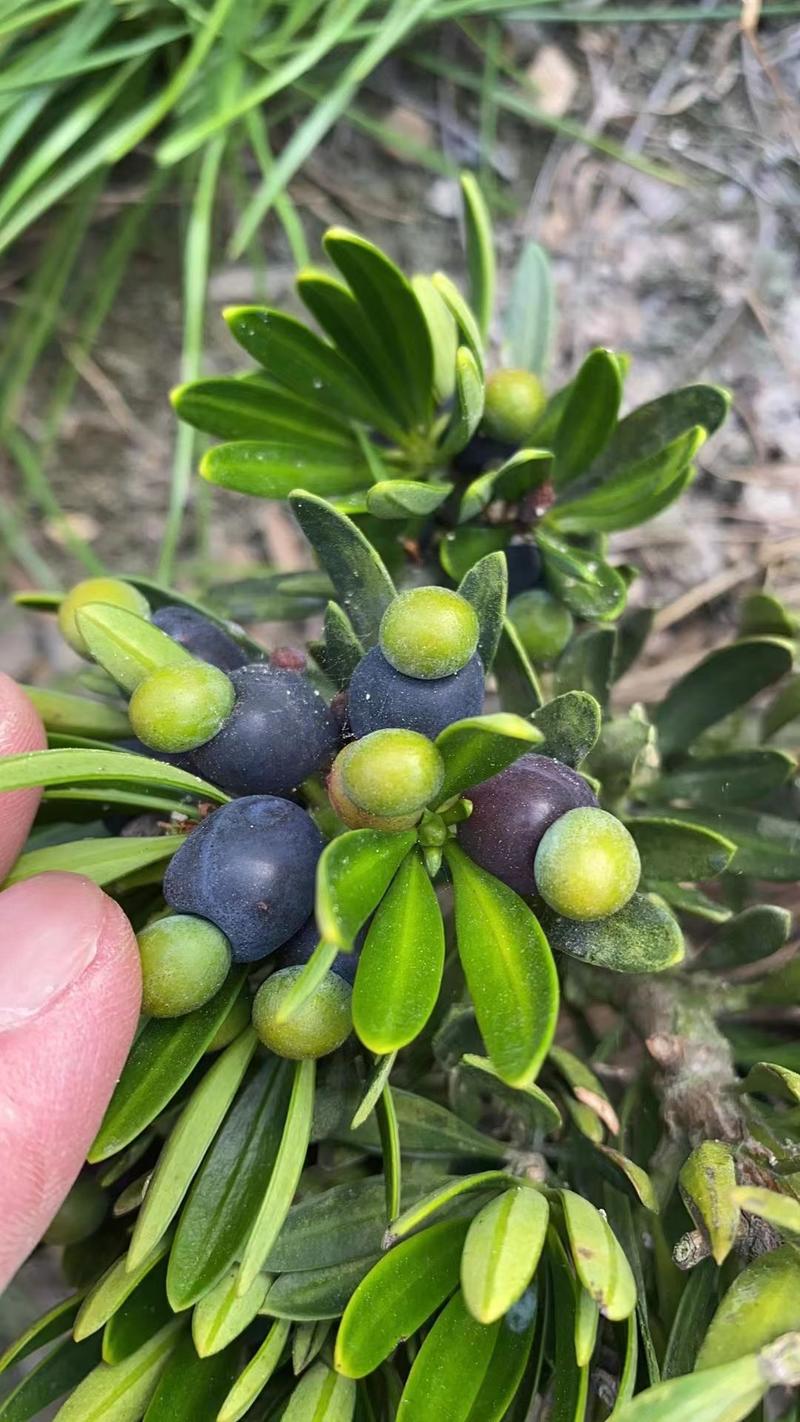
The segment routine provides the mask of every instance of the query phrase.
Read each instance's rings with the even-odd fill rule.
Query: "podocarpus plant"
[[[508,568],[502,548],[478,556],[454,588],[397,576],[353,518],[320,494],[297,488],[290,504],[330,583],[322,636],[307,648],[264,649],[210,611],[143,578],[90,580],[61,598],[29,595],[30,606],[57,610],[63,634],[89,662],[74,691],[31,691],[49,729],[50,750],[0,762],[0,791],[44,784],[44,803],[14,879],[61,867],[86,873],[117,896],[139,934],[147,1014],[81,1179],[51,1230],[73,1292],[5,1354],[4,1366],[42,1346],[48,1350],[0,1411],[19,1420],[65,1394],[61,1420],[269,1418],[425,1422],[696,1418],[734,1422],[768,1399],[774,1417],[800,1378],[796,1050],[783,1009],[795,999],[790,917],[763,884],[799,877],[791,755],[767,743],[798,713],[793,618],[762,592],[746,601],[740,635],[703,658],[656,706],[618,710],[613,687],[642,649],[644,618],[587,618],[552,665],[533,667],[505,618]],[[595,583],[582,549],[587,578],[550,584],[559,597]]]

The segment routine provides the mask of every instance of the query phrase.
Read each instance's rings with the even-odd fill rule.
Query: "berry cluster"
[[[351,952],[341,953],[291,1011],[284,1004],[322,938],[314,915],[317,866],[326,842],[307,802],[320,811],[323,779],[329,799],[320,823],[382,832],[415,831],[432,876],[442,863],[442,845],[455,837],[472,861],[527,899],[540,899],[559,915],[576,920],[599,919],[622,909],[639,885],[640,864],[634,840],[621,823],[602,809],[583,776],[549,756],[529,752],[459,797],[445,794],[446,767],[437,737],[454,722],[481,715],[485,672],[478,650],[480,625],[475,609],[462,594],[438,586],[416,587],[394,596],[382,616],[377,644],[361,658],[350,680],[343,711],[336,714],[300,658],[253,661],[231,632],[190,607],[164,605],[152,613],[144,596],[128,583],[93,578],[73,589],[60,605],[60,625],[67,640],[82,655],[98,654],[90,629],[113,608],[123,615],[122,654],[106,666],[130,694],[128,712],[135,745],[190,770],[232,797],[193,829],[170,860],[162,889],[168,908],[145,925],[139,936],[147,1015],[176,1017],[200,1008],[220,990],[232,965],[274,961],[252,1004],[252,1021],[262,1042],[279,1055],[299,1059],[327,1054],[344,1042],[352,1028],[351,999],[366,925]],[[137,650],[137,628],[145,624],[146,655]]]

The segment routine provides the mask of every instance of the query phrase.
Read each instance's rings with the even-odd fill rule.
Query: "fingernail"
[[[97,886],[80,876],[63,873],[48,873],[12,886],[0,895],[0,1032],[14,1030],[42,1013],[83,974],[96,956],[106,915],[107,900]]]

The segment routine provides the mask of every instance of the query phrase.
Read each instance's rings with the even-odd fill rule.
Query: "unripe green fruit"
[[[486,385],[483,427],[488,434],[509,444],[524,445],[530,437],[546,405],[546,396],[539,378],[530,371],[517,369],[499,370],[489,378]]]
[[[244,991],[238,996],[206,1049],[207,1054],[215,1053],[221,1051],[232,1043],[248,1026],[251,1020],[252,1000],[248,991]]]
[[[159,919],[146,926],[138,936],[143,985],[143,1012],[152,1017],[178,1017],[195,1010],[210,1000],[221,987],[229,971],[231,959],[229,941],[217,927],[205,919],[190,914],[174,914]]]
[[[346,747],[337,759],[344,792],[356,806],[371,815],[392,818],[419,815],[424,807],[436,798],[444,779],[444,766],[440,753],[432,742],[417,732],[401,729],[386,729],[373,732]]]
[[[544,589],[533,589],[520,594],[509,603],[508,614],[530,659],[534,662],[548,662],[557,658],[568,644],[574,628],[574,620],[568,608]]]
[[[253,1004],[252,1020],[256,1033],[263,1044],[278,1055],[294,1060],[322,1057],[332,1052],[344,1042],[352,1030],[351,998],[352,990],[349,984],[336,974],[329,972],[302,1005],[284,1022],[277,1020],[281,1005],[303,969],[302,964],[279,970],[268,978],[259,989]]]
[[[219,732],[233,709],[235,698],[234,687],[225,673],[208,663],[197,662],[180,666],[163,667],[141,681],[134,691],[129,704],[129,719],[134,733],[147,746],[162,752],[183,752],[202,746]]]
[[[541,840],[535,858],[534,869],[536,884],[540,895],[552,909],[565,917],[580,920],[601,919],[618,911],[628,902],[638,886],[641,869],[639,854],[634,840],[623,824],[613,815],[599,808],[581,807],[567,812],[552,824]]]
[[[88,656],[88,649],[77,624],[76,615],[87,604],[100,603],[122,608],[146,619],[150,619],[150,608],[146,599],[140,591],[131,585],[120,580],[106,577],[97,577],[85,580],[74,586],[61,601],[58,611],[58,625],[62,636],[73,649],[82,656]]]
[[[471,659],[477,649],[479,634],[478,616],[471,604],[457,592],[437,585],[408,590],[398,595],[384,613],[380,627],[380,646],[385,657],[396,670],[406,675],[420,679],[435,679],[451,675],[461,670]]]
[[[337,756],[327,780],[327,791],[332,808],[340,820],[350,829],[370,828],[387,832],[395,832],[409,829],[417,823],[421,814],[420,809],[410,814],[399,816],[384,816],[373,814],[363,809],[354,802],[344,789],[342,767],[352,746],[348,746]]]
[[[92,1235],[98,1228],[108,1212],[109,1198],[93,1177],[83,1176],[76,1181],[44,1234],[44,1241],[50,1245],[65,1246],[78,1243]]]

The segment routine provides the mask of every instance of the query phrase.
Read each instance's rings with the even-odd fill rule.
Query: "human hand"
[[[139,957],[133,930],[119,906],[87,878],[67,873],[46,873],[0,892],[0,1253],[0,1291],[43,1234],[74,1181],[96,1133],[131,1044],[137,1024],[141,997]],[[46,745],[45,731],[30,701],[8,676],[0,672],[0,756],[41,749]],[[4,880],[22,848],[38,805],[39,790],[0,794],[0,883]]]

